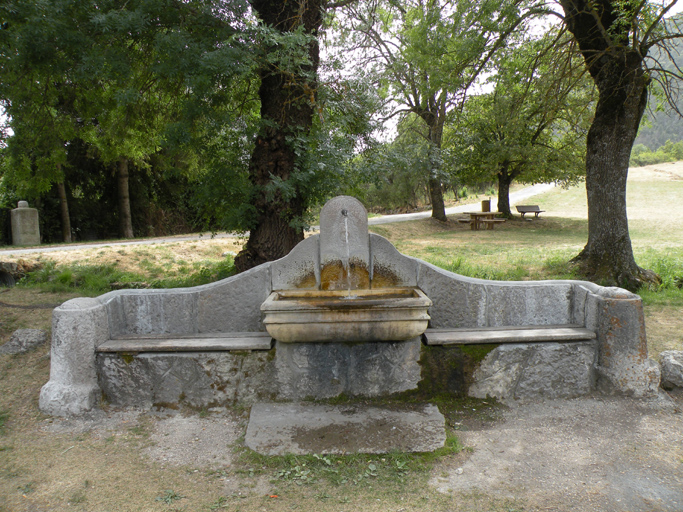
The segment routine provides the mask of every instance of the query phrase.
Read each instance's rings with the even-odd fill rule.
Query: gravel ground
[[[464,445],[471,448],[446,467],[436,469],[430,483],[441,493],[480,492],[513,498],[525,504],[524,510],[653,512],[654,511],[683,511],[683,396],[682,392],[647,401],[624,398],[588,398],[512,404],[503,414],[503,419],[491,425],[475,427],[459,434]]]
[[[658,399],[642,400],[619,397],[590,397],[577,399],[507,404],[497,420],[483,422],[475,416],[461,422],[458,435],[466,449],[456,457],[446,459],[434,468],[429,484],[438,492],[452,495],[457,502],[459,496],[484,495],[511,499],[526,511],[681,512],[683,507],[683,390],[669,394],[662,393]],[[186,466],[200,470],[231,467],[235,449],[240,443],[246,427],[245,417],[224,411],[211,413],[207,416],[157,415],[145,421],[151,441],[143,453],[152,460],[163,465]],[[112,431],[128,429],[146,414],[129,410],[106,413],[99,411],[78,419],[57,419],[43,426],[43,431],[64,432],[99,432],[103,437]],[[236,494],[250,490],[238,489],[239,481],[226,474],[225,487]]]

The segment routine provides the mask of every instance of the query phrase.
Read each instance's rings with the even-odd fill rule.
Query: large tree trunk
[[[72,242],[70,218],[69,212],[68,201],[64,181],[56,184],[57,189],[60,201],[60,213],[62,229],[62,236],[63,242],[68,243]]]
[[[509,194],[510,185],[514,178],[508,171],[509,167],[509,163],[504,163],[499,170],[498,175],[498,194],[497,211],[507,217],[511,217]]]
[[[654,273],[642,269],[636,264],[629,234],[626,205],[626,189],[630,154],[647,100],[647,79],[635,69],[612,70],[613,76],[603,78],[607,83],[602,84],[594,119],[587,137],[586,182],[588,213],[588,240],[584,250],[574,259],[581,264],[582,273],[590,279],[635,290],[645,283],[658,280]]]
[[[600,93],[594,119],[587,137],[586,180],[588,211],[588,240],[584,250],[573,260],[580,263],[581,272],[589,279],[634,290],[646,283],[659,282],[659,277],[651,271],[642,269],[635,263],[628,227],[626,204],[626,185],[630,154],[647,101],[649,77],[645,70],[641,50],[629,47],[629,25],[621,24],[615,13],[620,9],[612,0],[598,0],[597,5],[586,0],[560,0],[565,12],[565,24],[578,43],[588,69]]]
[[[447,221],[447,217],[445,211],[445,204],[443,196],[443,188],[441,180],[437,177],[430,176],[428,183],[429,185],[429,192],[432,209],[432,218],[436,219],[443,222]]]
[[[432,208],[432,218],[444,222],[448,221],[445,211],[445,204],[443,194],[443,186],[441,177],[442,165],[442,158],[441,153],[443,130],[443,117],[431,111],[424,111],[419,114],[426,123],[428,127],[428,141],[429,145],[428,156],[429,174],[428,185],[430,200]]]
[[[307,206],[307,200],[295,184],[293,194],[284,194],[279,189],[271,190],[274,180],[288,181],[295,170],[297,158],[291,141],[308,135],[312,126],[317,85],[315,78],[319,61],[319,47],[316,39],[308,45],[310,65],[302,67],[301,73],[294,77],[281,71],[273,64],[260,70],[261,83],[259,91],[263,127],[258,135],[249,166],[250,180],[256,189],[253,204],[255,211],[255,219],[247,244],[235,259],[236,269],[240,272],[269,261],[285,256],[304,237],[302,228],[293,224],[303,216]],[[271,26],[283,32],[292,31],[303,24],[306,33],[316,36],[322,21],[322,0],[251,0],[252,5],[263,24]]]
[[[118,162],[117,185],[118,183],[118,198],[119,222],[120,236],[123,238],[134,238],[133,232],[129,190],[129,171],[127,158],[121,157]]]

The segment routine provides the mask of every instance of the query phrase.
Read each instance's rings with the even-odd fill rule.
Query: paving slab
[[[246,446],[262,455],[307,454],[386,453],[393,451],[420,452],[433,451],[443,446],[446,438],[444,417],[434,404],[414,404],[384,407],[360,405],[328,405],[305,403],[256,403],[252,407],[245,439]]]

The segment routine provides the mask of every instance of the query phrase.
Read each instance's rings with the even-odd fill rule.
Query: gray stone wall
[[[198,409],[238,404],[251,404],[258,400],[276,398],[277,385],[273,378],[273,354],[269,352],[245,352],[241,353],[219,352],[209,352],[197,353],[185,352],[181,353],[145,353],[133,355],[121,355],[113,353],[101,353],[97,355],[98,382],[107,401],[115,406],[131,406],[147,408],[171,408],[186,407]]]

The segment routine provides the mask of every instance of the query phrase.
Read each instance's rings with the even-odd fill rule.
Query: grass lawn
[[[232,463],[220,469],[164,465],[143,455],[156,442],[151,438],[153,416],[123,417],[114,430],[88,428],[88,420],[60,431],[37,407],[39,389],[49,379],[49,359],[46,347],[21,355],[0,357],[0,512],[25,510],[46,511],[267,511],[311,510],[330,511],[524,510],[516,501],[496,499],[483,494],[461,495],[456,502],[426,485],[427,479],[442,467],[458,464],[458,443],[436,458],[395,454],[383,457],[287,458],[260,458],[227,444],[223,449],[235,452]],[[370,227],[372,231],[388,238],[403,252],[461,274],[490,279],[517,280],[575,278],[569,259],[581,250],[587,238],[585,192],[581,186],[565,190],[558,188],[528,201],[546,211],[540,219],[507,221],[492,231],[474,231],[452,219],[447,223],[426,220]],[[0,260],[44,264],[33,276],[33,285],[0,290],[0,344],[5,343],[17,328],[50,328],[51,308],[72,297],[100,294],[114,286],[189,286],[221,278],[232,270],[230,254],[239,250],[241,241],[232,239],[207,240],[152,246],[96,248],[72,252],[56,252],[28,257],[3,257],[0,251]],[[632,171],[628,192],[629,218],[634,249],[639,264],[662,274],[665,286],[657,290],[643,290],[650,355],[655,358],[662,350],[683,349],[683,292],[676,284],[683,275],[683,166],[660,165]],[[460,405],[478,421],[489,421],[489,405],[479,402]],[[237,421],[244,421],[245,411],[235,410]],[[449,425],[461,424],[459,418],[448,417]]]

